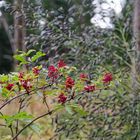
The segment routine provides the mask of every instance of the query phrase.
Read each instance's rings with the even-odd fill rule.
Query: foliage
[[[11,136],[13,140],[17,138],[26,128],[28,129],[33,127],[32,124],[37,120],[48,115],[49,115],[49,119],[52,119],[53,114],[61,116],[64,113],[60,114],[59,112],[67,112],[68,116],[72,117],[74,113],[78,118],[86,117],[89,112],[83,105],[84,97],[93,95],[97,92],[106,91],[110,91],[113,87],[112,78],[113,80],[112,73],[107,73],[103,76],[104,77],[100,76],[94,79],[89,79],[89,74],[79,74],[76,68],[67,66],[61,59],[56,66],[51,65],[47,68],[42,66],[38,66],[34,67],[28,71],[22,71],[16,72],[6,75],[0,75],[1,91],[1,99],[3,102],[0,107],[1,113],[0,119],[3,124],[0,125],[7,128],[11,131]],[[29,56],[31,52],[34,52],[34,50],[31,50],[26,53],[24,52],[20,54],[15,56],[16,59],[20,61],[19,68],[24,64],[28,64],[33,62],[41,56],[45,55],[41,52],[37,52],[37,53],[31,57]],[[42,101],[42,109],[44,105],[46,108],[43,115],[41,115],[42,113],[37,117],[33,114],[28,113],[28,109],[34,100],[35,96],[40,103],[40,105]],[[1,110],[9,104],[15,100],[20,101],[16,103],[17,108],[12,113],[12,115],[6,114]],[[24,57],[26,57],[26,63]],[[10,110],[10,105],[9,108]]]
[[[112,64],[112,60],[115,68],[119,66],[126,66],[130,61],[129,55],[125,51],[126,48],[131,48],[131,44],[130,40],[132,40],[131,30],[130,23],[131,23],[132,7],[128,1],[124,8],[124,12],[120,17],[116,17],[113,19],[115,26],[114,30],[106,29],[102,29],[95,27],[90,22],[91,17],[94,15],[93,9],[92,0],[85,0],[81,1],[77,0],[68,0],[60,1],[54,0],[50,1],[46,0],[42,1],[37,1],[33,0],[31,1],[24,1],[23,5],[22,13],[25,18],[26,29],[26,33],[25,44],[28,50],[31,49],[41,50],[48,55],[46,55],[39,60],[40,64],[47,60],[48,62],[52,61],[56,62],[60,59],[65,59],[68,64],[72,64],[81,69],[85,68],[88,70],[96,69],[99,65],[105,65]],[[7,1],[7,5],[3,12],[6,15],[7,19],[13,18],[13,5],[11,1]],[[12,19],[9,23],[9,28],[13,35],[13,24]]]
[[[47,60],[52,61],[52,57],[54,62],[58,61],[60,59],[65,59],[68,64],[72,64],[81,69],[93,70],[100,65],[108,65],[113,63],[113,67],[115,68],[119,66],[126,66],[130,63],[130,59],[128,54],[126,53],[126,49],[130,50],[131,46],[131,42],[132,38],[130,23],[131,23],[131,15],[132,7],[128,2],[124,8],[124,13],[119,17],[115,17],[113,20],[115,25],[114,29],[102,29],[95,27],[90,22],[91,17],[94,15],[93,10],[92,1],[88,0],[80,1],[67,0],[63,1],[58,1],[53,1],[49,2],[44,0],[42,5],[40,2],[38,5],[34,3],[30,9],[26,7],[25,14],[27,26],[27,30],[29,34],[27,38],[27,49],[33,48],[38,50],[40,49],[44,51],[47,55],[39,61],[43,61]],[[36,16],[32,16],[34,9],[37,9],[38,12],[35,13]],[[43,21],[43,26],[37,21]],[[24,5],[29,5],[28,2]]]
[[[42,133],[47,130],[51,130],[53,134],[49,135],[52,140],[56,138],[62,139],[99,139],[103,138],[108,139],[132,139],[139,138],[139,94],[136,99],[133,95],[132,89],[130,87],[130,81],[128,73],[124,74],[120,72],[112,75],[109,71],[107,74],[104,68],[100,68],[98,73],[94,71],[94,75],[86,73],[79,74],[79,71],[74,67],[70,67],[65,64],[61,59],[56,66],[51,64],[48,68],[40,65],[29,69],[28,71],[20,71],[9,74],[0,76],[1,90],[1,99],[3,102],[0,107],[1,113],[0,120],[1,124],[0,126],[7,128],[7,133],[0,138],[12,137],[13,140],[17,137],[21,137],[21,134],[23,134],[25,138],[28,135],[32,135],[32,131],[40,136],[44,134]],[[24,52],[19,54],[14,57],[20,61],[19,70],[23,64],[27,65],[35,61],[32,58],[40,59],[36,55],[43,56],[44,54],[40,52],[35,53],[35,50],[31,50],[26,53]],[[38,115],[35,114],[28,111],[30,106],[33,104],[38,104],[33,108],[37,109],[39,104],[41,104],[42,112],[38,111]],[[7,105],[10,110],[13,100],[16,100],[16,107],[12,114],[7,113],[3,110]],[[47,118],[42,120],[49,125],[45,126],[40,121],[35,125],[35,121],[40,119],[43,117]],[[31,53],[34,53],[34,55],[30,56]],[[27,63],[23,63],[26,59]]]
[[[102,30],[90,24],[90,19],[93,15],[91,1],[89,0],[66,0],[62,1],[52,0],[50,1],[46,0],[42,1],[26,0],[23,7],[22,13],[25,18],[26,32],[25,44],[27,47],[28,52],[19,52],[13,57],[20,63],[17,67],[18,72],[13,72],[6,75],[0,75],[0,91],[1,95],[0,118],[0,133],[1,139],[16,139],[17,137],[31,139],[38,139],[42,137],[46,139],[53,139],[68,140],[73,139],[82,140],[103,139],[122,140],[140,139],[139,130],[140,125],[139,106],[139,88],[136,94],[131,87],[130,70],[131,66],[132,44],[132,37],[130,24],[132,15],[131,12],[132,11],[130,3],[126,4],[126,6],[123,10],[122,18],[115,18],[114,22],[115,26],[113,30],[107,29]],[[66,65],[62,59],[64,59],[70,66]],[[33,135],[34,131],[37,136]]]

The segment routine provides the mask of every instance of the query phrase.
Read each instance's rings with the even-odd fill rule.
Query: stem
[[[27,92],[23,93],[12,98],[3,104],[0,108],[0,110],[12,101],[15,100],[15,99],[25,95],[27,95]],[[38,89],[38,90],[44,88],[46,88],[52,85],[46,85],[48,86],[43,86],[39,88]],[[29,93],[30,93],[36,90],[35,88],[34,90],[30,91],[28,94],[30,95],[36,94],[35,93],[29,94]]]
[[[13,129],[11,124],[9,127],[10,128],[12,137],[14,136],[14,134]]]
[[[12,138],[12,140],[15,140],[26,128],[29,127],[31,124],[34,123],[35,121],[48,115],[52,114],[53,112],[55,112],[56,110],[51,110],[51,111],[49,111],[46,113],[37,117],[31,121],[31,122],[24,126],[18,133],[16,133],[16,135]],[[69,100],[67,100],[67,102],[73,99],[71,98]],[[77,97],[78,95],[74,97],[73,98]],[[83,94],[83,93],[82,93]],[[47,103],[47,102],[46,103]],[[48,104],[47,104],[48,105]],[[49,107],[49,106],[48,106]],[[49,109],[49,108],[48,108]]]
[[[23,93],[19,95],[12,98],[3,104],[0,108],[0,110],[5,106],[15,99],[25,95],[27,95],[27,93]]]
[[[43,101],[45,104],[48,110],[49,113],[50,109],[48,103],[47,103],[45,95],[44,96]]]
[[[4,124],[0,124],[0,126],[6,127],[6,125]]]
[[[24,97],[24,99],[20,99],[19,103],[20,102],[18,113],[20,113],[21,109],[22,109],[22,105],[25,99]],[[16,135],[18,132],[19,120],[17,118],[16,125]],[[15,139],[18,140],[18,137]]]
[[[22,128],[12,139],[13,140],[15,140],[24,130],[37,120],[45,116],[52,114],[55,110],[51,110],[53,111],[50,111],[44,114],[39,116],[34,119],[29,123]]]

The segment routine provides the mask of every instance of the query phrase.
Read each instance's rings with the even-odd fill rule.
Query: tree
[[[133,30],[135,42],[135,48],[134,46],[135,54],[136,54],[134,59],[133,66],[133,72],[132,70],[133,74],[133,84],[136,88],[137,91],[139,89],[139,85],[138,82],[140,78],[140,15],[139,17],[140,13],[140,2],[139,0],[135,0],[134,3],[134,11],[133,26]]]

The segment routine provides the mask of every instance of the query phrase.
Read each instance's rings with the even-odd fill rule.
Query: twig
[[[0,110],[5,106],[11,102],[11,101],[15,100],[15,99],[28,94],[27,93],[27,92],[20,94],[10,99],[3,104],[0,108]],[[44,88],[46,88],[52,85],[48,85],[46,86],[45,86],[38,88],[38,90]],[[33,90],[29,92],[30,93],[36,90],[36,89]],[[34,93],[30,94],[28,95],[31,95],[36,94]]]
[[[14,134],[13,129],[11,124],[9,127],[10,128],[12,137],[14,136]]]
[[[50,111],[44,114],[39,116],[34,119],[29,123],[22,128],[12,139],[13,140],[15,140],[24,130],[37,120],[45,116],[52,114],[55,110],[51,110],[53,111]]]
[[[50,109],[48,103],[47,103],[45,95],[44,96],[43,101],[45,104],[48,110],[49,113]]]
[[[21,109],[22,109],[22,105],[25,99],[24,97],[24,99],[20,99],[19,103],[20,102],[18,113],[20,113]],[[18,133],[18,129],[19,121],[17,118],[16,125],[16,135]],[[18,140],[18,138],[15,139]]]
[[[6,127],[8,125],[2,124],[0,124],[0,126]]]
[[[27,95],[27,93],[23,93],[21,94],[16,96],[5,102],[0,108],[0,110],[5,106],[15,99],[25,95]]]

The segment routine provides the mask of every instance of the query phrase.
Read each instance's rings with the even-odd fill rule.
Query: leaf
[[[54,109],[55,110],[57,111],[63,109],[64,107],[65,106],[59,104],[55,106]]]
[[[2,95],[4,98],[8,98],[9,97],[8,90],[6,88],[2,88]]]
[[[29,115],[25,112],[22,112],[18,113],[14,115],[10,116],[8,115],[4,115],[0,116],[1,119],[4,119],[7,125],[8,126],[12,125],[13,122],[17,120],[25,120],[33,118],[33,116],[31,115]]]
[[[33,124],[30,126],[30,130],[31,128],[33,132],[34,131],[37,135],[38,133],[38,137],[41,131],[41,128],[39,124]]]
[[[45,55],[45,53],[43,53],[39,51],[39,52],[36,53],[31,59],[32,62],[36,61],[37,59]]]
[[[14,119],[12,116],[6,115],[2,115],[4,116],[0,116],[1,119],[4,119],[7,125],[8,126],[9,126],[13,123]]]
[[[30,49],[26,54],[26,56],[29,56],[32,52],[36,52],[36,50],[32,49]]]
[[[29,62],[26,61],[25,54],[22,54],[18,55],[14,55],[14,58],[19,61],[23,63],[23,64],[27,64]]]
[[[68,113],[72,115],[73,114],[72,107],[68,105],[66,105],[65,108]]]
[[[13,117],[16,121],[18,118],[18,120],[31,119],[33,118],[33,116],[28,114],[25,112],[21,112],[15,115],[13,115]]]
[[[1,82],[7,82],[9,78],[8,75],[0,75],[0,78]]]
[[[73,110],[83,116],[85,116],[87,113],[83,108],[76,104],[71,104],[73,105],[69,105],[73,108]]]

